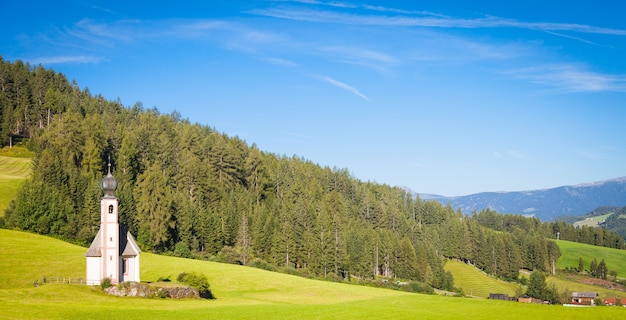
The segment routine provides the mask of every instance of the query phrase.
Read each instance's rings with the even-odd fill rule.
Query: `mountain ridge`
[[[582,215],[602,206],[626,206],[626,176],[616,178],[573,185],[566,185],[552,188],[518,191],[494,192],[483,192],[462,196],[449,197],[423,193],[414,193],[424,200],[438,201],[444,205],[450,204],[454,209],[460,209],[465,214],[486,209],[494,210],[501,213],[521,214],[527,216],[533,216],[545,221],[554,220],[557,216],[570,215]]]

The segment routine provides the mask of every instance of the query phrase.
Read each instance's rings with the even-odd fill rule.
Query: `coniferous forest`
[[[561,239],[619,248],[624,248],[624,238],[600,228],[575,229],[566,223],[544,223],[537,219],[488,211],[464,213],[451,207],[415,198],[403,189],[383,184],[359,181],[345,169],[323,167],[300,157],[267,153],[236,137],[231,137],[208,126],[194,123],[177,113],[161,114],[156,108],[145,108],[139,103],[129,107],[94,94],[67,80],[63,74],[17,61],[10,62],[0,59],[0,147],[22,142],[35,152],[32,175],[5,213],[4,224],[9,227],[55,236],[83,244],[89,244],[99,229],[101,184],[110,157],[112,172],[120,184],[115,194],[120,200],[120,221],[128,226],[143,250],[199,259],[211,259],[234,263],[288,268],[304,275],[332,279],[367,279],[383,276],[425,283],[431,287],[452,290],[453,278],[443,267],[445,259],[458,259],[474,265],[489,274],[506,279],[516,279],[521,268],[551,272],[561,251],[552,239],[558,231]]]

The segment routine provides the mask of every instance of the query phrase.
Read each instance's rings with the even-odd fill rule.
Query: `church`
[[[136,242],[131,234],[125,226],[120,224],[118,218],[118,211],[119,199],[115,197],[114,193],[117,188],[117,181],[111,173],[111,166],[109,162],[107,176],[102,180],[101,185],[104,195],[101,199],[101,210],[100,228],[91,245],[85,254],[86,258],[86,283],[89,285],[100,285],[105,278],[109,278],[112,284],[116,284],[124,282],[140,282],[140,274],[139,253],[141,252]]]

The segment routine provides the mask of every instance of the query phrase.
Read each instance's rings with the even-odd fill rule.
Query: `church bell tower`
[[[119,199],[115,197],[114,192],[117,188],[117,180],[112,176],[110,168],[111,166],[109,162],[107,176],[102,180],[101,185],[104,195],[101,201],[101,252],[102,257],[101,264],[102,278],[110,278],[112,283],[120,283],[119,275],[120,275],[119,269],[120,263],[119,259],[120,243],[118,212]]]

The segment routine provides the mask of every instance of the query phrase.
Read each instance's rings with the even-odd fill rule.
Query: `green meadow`
[[[507,294],[510,296],[515,296],[517,291],[521,290],[525,291],[525,288],[521,288],[521,285],[508,282],[491,277],[487,275],[482,271],[476,268],[456,260],[448,260],[445,265],[445,270],[450,272],[454,275],[455,286],[462,289],[465,295],[476,297],[487,298],[490,293],[502,293]]]
[[[574,227],[580,227],[584,226],[593,227],[599,226],[597,225],[601,222],[607,221],[605,220],[615,212],[611,212],[600,216],[597,216],[578,221],[574,223]]]
[[[557,268],[562,269],[568,268],[578,269],[579,258],[583,258],[586,271],[595,257],[599,263],[603,259],[604,259],[609,270],[615,270],[620,278],[626,278],[626,251],[617,249],[595,246],[567,241],[559,240],[557,242],[562,254],[557,263]]]
[[[141,253],[141,276],[143,282],[155,282],[159,279],[171,279],[174,283],[178,273],[195,271],[207,274],[216,300],[182,300],[133,298],[108,296],[97,287],[75,284],[47,284],[35,286],[43,278],[85,278],[85,248],[56,239],[30,233],[0,229],[0,306],[0,319],[167,319],[171,318],[190,319],[452,319],[471,317],[479,319],[617,319],[626,317],[626,308],[609,307],[587,308],[570,308],[559,306],[532,305],[476,298],[458,298],[428,295],[308,279],[242,266],[163,256],[147,253]],[[489,277],[479,270],[458,261],[448,261],[445,268],[454,274],[456,286],[462,288],[467,295],[486,297],[493,292],[515,295],[520,286]],[[30,156],[15,148],[8,153],[3,149],[0,153],[0,216],[30,173]],[[605,258],[609,268],[617,270],[620,275],[626,274],[626,255],[621,251],[559,241],[563,255],[559,261],[559,268],[578,266],[578,256],[583,256],[587,265],[594,257]],[[601,296],[615,295],[614,291],[605,291],[557,277],[550,277],[548,281],[572,291],[599,291]]]
[[[142,281],[153,282],[160,278],[175,279],[180,272],[201,272],[207,275],[216,300],[181,300],[116,297],[105,294],[97,287],[75,284],[46,284],[34,287],[34,281],[43,277],[84,277],[85,269],[84,248],[57,239],[18,231],[0,230],[0,306],[0,319],[166,319],[170,318],[189,319],[434,319],[456,319],[470,317],[485,319],[616,319],[626,317],[626,308],[610,307],[584,308],[571,308],[559,306],[533,305],[484,299],[457,298],[409,293],[398,291],[308,279],[242,266],[163,256],[146,253],[141,253]]]
[[[14,150],[9,151],[8,148],[3,148],[0,153],[0,184],[1,188],[0,197],[0,216],[3,216],[5,210],[12,199],[14,199],[19,189],[25,181],[30,175],[30,166],[31,160],[29,157],[19,156],[23,154]]]

